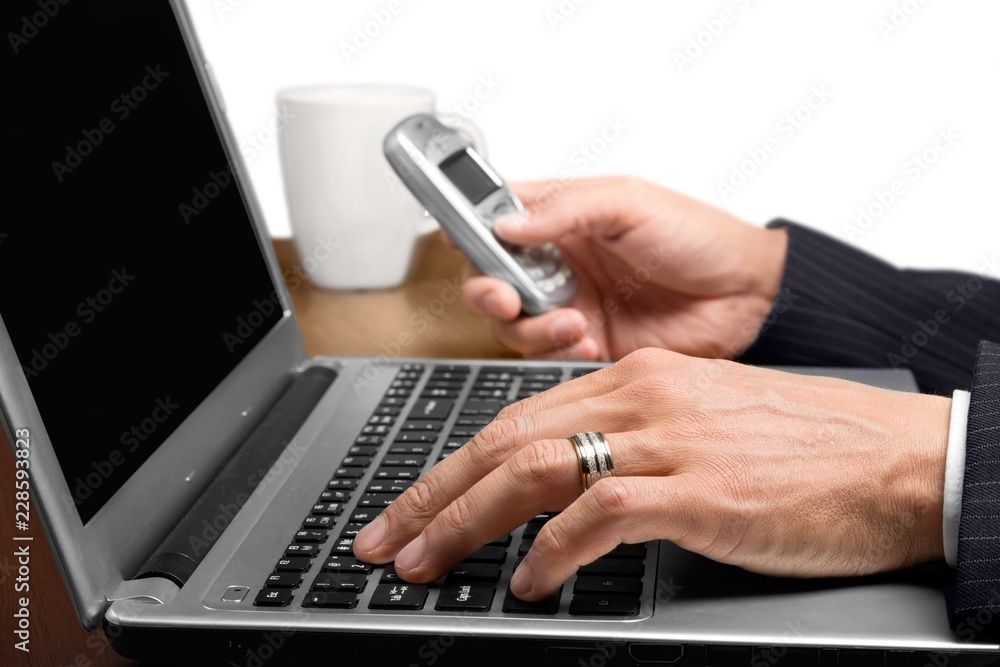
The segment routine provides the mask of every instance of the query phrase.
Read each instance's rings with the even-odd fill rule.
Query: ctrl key
[[[348,609],[356,607],[357,602],[357,594],[352,592],[342,591],[315,591],[307,593],[302,603],[302,607],[333,608]]]
[[[290,602],[292,598],[292,591],[285,589],[277,589],[267,588],[260,591],[257,595],[254,601],[254,606],[280,607],[287,606]]]

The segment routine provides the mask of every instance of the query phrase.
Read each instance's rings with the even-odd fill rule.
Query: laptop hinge
[[[252,493],[267,471],[292,439],[337,377],[336,370],[314,366],[293,374],[289,384],[257,425],[157,549],[140,568],[134,579],[163,578],[180,587],[185,583]],[[203,529],[205,524],[217,527],[214,537],[205,536]],[[226,508],[226,512],[220,515],[220,508]],[[250,476],[249,472],[262,472]]]
[[[174,582],[162,577],[151,577],[142,579],[123,581],[108,598],[109,603],[118,600],[131,600],[153,604],[169,604],[176,596],[180,589]]]

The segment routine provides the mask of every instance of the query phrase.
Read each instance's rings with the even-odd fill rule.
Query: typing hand
[[[522,305],[515,289],[502,281],[470,271],[465,288],[465,298],[474,312],[492,318],[494,330],[501,343],[532,357],[614,360],[643,347],[659,347],[701,357],[735,358],[754,341],[780,287],[787,243],[784,230],[768,230],[746,224],[719,210],[639,179],[616,177],[553,183],[511,184],[531,214],[529,219],[508,217],[497,222],[496,234],[511,243],[532,245],[556,241],[571,262],[582,286],[572,305],[534,317],[520,317]]]
[[[950,399],[934,396],[893,392],[840,380],[795,375],[718,360],[699,359],[650,348],[630,355],[619,363],[509,406],[471,441],[428,472],[360,533],[354,544],[356,556],[375,564],[395,560],[397,573],[411,582],[433,582],[477,548],[545,511],[562,511],[542,528],[510,585],[515,596],[536,601],[554,590],[579,568],[622,544],[662,538],[710,558],[761,573],[802,577],[845,576],[888,571],[942,558],[942,499]],[[617,473],[583,491],[578,460],[567,435],[591,430],[605,433]]]

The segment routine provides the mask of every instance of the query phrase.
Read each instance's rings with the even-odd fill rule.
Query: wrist
[[[909,522],[912,516],[913,531],[911,547],[905,565],[915,565],[945,560],[943,529],[944,494],[946,467],[952,400],[946,397],[927,395],[913,396],[913,410],[909,422],[907,435],[914,453],[912,459],[914,467],[911,484],[903,485],[904,496],[902,500],[907,508],[903,515],[903,520]]]

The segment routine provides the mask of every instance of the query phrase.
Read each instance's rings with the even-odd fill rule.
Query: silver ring
[[[599,480],[608,477],[614,476],[614,467],[608,443],[604,435],[599,432],[592,431],[573,435],[569,439],[574,446],[580,466],[582,486],[585,492]]]

